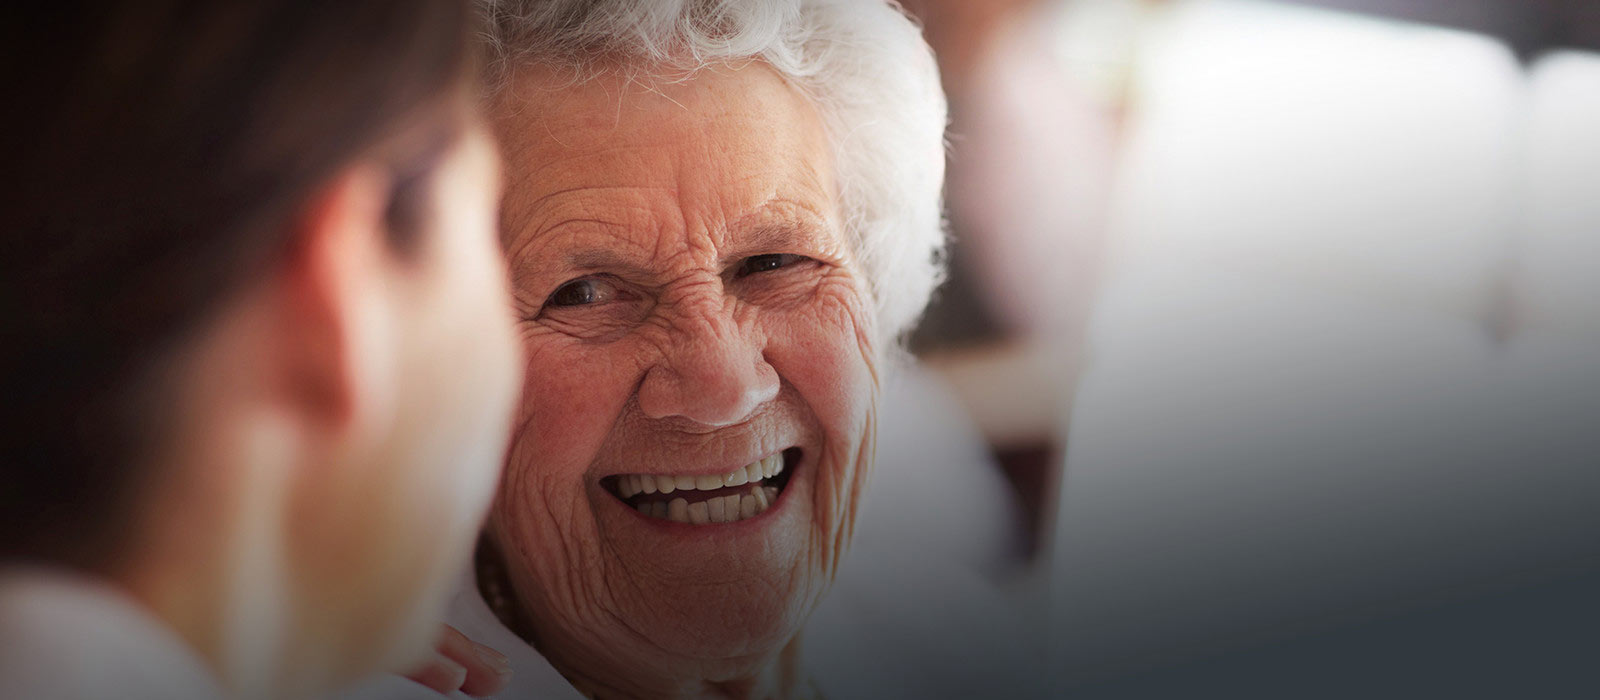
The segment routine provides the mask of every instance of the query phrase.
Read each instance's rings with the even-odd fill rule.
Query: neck
[[[174,476],[210,472],[216,477],[169,485],[157,492],[168,494],[147,508],[138,528],[140,536],[128,563],[112,577],[180,636],[200,658],[229,697],[244,700],[309,697],[333,689],[341,677],[334,665],[337,648],[305,627],[305,615],[294,607],[295,598],[288,581],[280,502],[282,462],[253,455],[242,462],[222,467],[212,460],[210,470],[174,470]]]
[[[203,571],[191,561],[168,559],[161,561],[149,556],[139,556],[137,564],[117,572],[113,577],[114,582],[143,604],[147,610],[176,634],[205,665],[219,686],[226,687],[222,651],[224,647],[222,629],[215,623],[224,607],[224,596],[216,578],[216,572]]]

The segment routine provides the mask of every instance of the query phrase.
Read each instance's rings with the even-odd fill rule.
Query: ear
[[[293,245],[283,270],[283,315],[281,324],[285,396],[295,412],[316,427],[337,433],[347,431],[361,421],[363,412],[389,404],[379,394],[388,387],[389,370],[394,366],[391,337],[393,308],[385,281],[394,259],[387,249],[384,215],[390,178],[380,170],[368,165],[355,165],[338,174],[310,198],[295,220]]]

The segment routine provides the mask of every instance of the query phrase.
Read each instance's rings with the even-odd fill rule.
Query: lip
[[[721,476],[772,456],[780,454],[789,450],[806,450],[800,444],[793,444],[785,447],[752,454],[756,456],[747,458],[742,461],[732,461],[723,468],[684,472],[680,471],[623,471],[606,474],[595,480],[600,482],[620,476],[630,475],[673,476]]]
[[[814,452],[797,445],[765,454],[769,456],[793,450],[799,454],[792,464],[786,460],[784,470],[789,477],[774,503],[756,516],[729,523],[692,524],[644,515],[624,501],[608,487],[597,482],[596,486],[605,501],[609,502],[608,508],[622,511],[621,516],[663,533],[679,535],[690,535],[703,538],[712,535],[736,537],[764,527],[790,510],[791,492],[803,490],[801,484],[808,479]],[[627,474],[642,474],[646,472],[624,472],[603,478]],[[700,472],[714,474],[719,472]]]

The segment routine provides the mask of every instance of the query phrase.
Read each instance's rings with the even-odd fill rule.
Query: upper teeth
[[[626,499],[640,493],[670,493],[680,490],[709,490],[742,485],[773,477],[783,470],[783,459],[781,454],[775,454],[723,475],[652,475],[644,474],[622,475],[617,478],[617,491],[622,498]]]

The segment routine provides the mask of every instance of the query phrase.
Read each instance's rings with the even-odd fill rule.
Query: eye
[[[735,278],[742,278],[753,274],[774,271],[808,259],[802,256],[790,254],[766,254],[749,257],[741,262],[735,273]]]
[[[613,300],[619,293],[616,285],[606,280],[597,278],[585,278],[566,283],[551,294],[546,303],[546,307],[572,307],[602,304]]]

